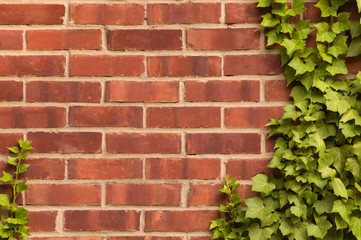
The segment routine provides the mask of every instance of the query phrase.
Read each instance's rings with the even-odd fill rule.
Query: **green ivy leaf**
[[[3,170],[3,175],[0,179],[0,181],[4,182],[5,183],[12,182],[13,180],[13,179],[12,175],[4,171]]]
[[[271,0],[259,0],[258,3],[257,7],[270,7],[271,5]]]
[[[336,17],[337,13],[337,9],[335,7],[331,6],[330,5],[328,0],[320,0],[315,6],[319,8],[321,11],[321,17],[327,17],[332,16]]]
[[[290,23],[284,22],[286,23],[281,23],[281,28],[280,32],[285,33],[287,33],[292,34],[294,29],[294,26]]]
[[[280,20],[276,18],[273,17],[272,14],[268,13],[264,15],[262,15],[262,17],[263,19],[261,23],[261,26],[266,27],[273,27],[280,23]]]
[[[331,30],[337,34],[342,33],[340,32],[346,31],[350,29],[350,23],[348,19],[349,19],[350,15],[351,14],[347,12],[343,12],[338,14],[338,21],[332,25]]]
[[[281,33],[277,33],[279,32],[275,29],[270,30],[266,35],[267,37],[267,46],[270,46],[276,44],[281,44],[285,38],[285,35]]]
[[[10,157],[9,155],[7,163],[14,166],[17,166],[18,162],[17,164],[17,158],[13,157]]]
[[[332,65],[327,67],[326,70],[333,76],[338,74],[342,74],[344,75],[348,74],[348,70],[344,59],[334,59]]]
[[[350,23],[350,31],[352,38],[353,39],[361,35],[361,26],[360,21],[355,21],[351,20]]]
[[[310,26],[310,21],[308,20],[298,20],[295,25],[296,30],[295,34],[297,34],[298,35],[294,36],[295,38],[306,39],[307,39],[309,34],[313,32],[316,29],[311,29]]]
[[[11,206],[10,205],[10,200],[9,195],[5,194],[0,194],[0,206],[7,207]]]
[[[336,196],[330,193],[327,193],[326,197],[325,197],[321,200],[314,203],[313,207],[314,207],[316,212],[320,215],[325,213],[330,214],[332,210],[334,202],[337,198]]]
[[[250,225],[249,230],[248,228],[250,240],[264,240],[269,239],[272,235],[273,231],[270,227],[262,228],[258,225],[260,224],[254,223]]]
[[[328,49],[328,53],[335,57],[336,59],[341,54],[346,54],[348,50],[348,47],[346,42],[348,37],[346,36],[339,35],[338,37],[337,35],[333,42],[334,45]]]
[[[356,217],[352,217],[350,221],[350,225],[349,229],[351,230],[353,234],[357,239],[361,239],[361,219]]]
[[[265,217],[271,213],[271,211],[270,209],[265,207],[263,203],[262,199],[257,196],[249,199],[246,199],[245,202],[248,208],[247,209],[246,214],[246,218],[257,218],[264,222]]]
[[[361,38],[357,37],[359,38],[356,38],[352,40],[349,48],[347,53],[347,57],[355,57],[360,55],[361,53]]]
[[[351,209],[346,207],[346,204],[340,200],[336,200],[333,205],[332,209],[332,213],[339,213],[343,220],[347,222],[345,223],[349,223],[350,219]]]
[[[305,41],[301,40],[291,39],[284,39],[282,43],[280,44],[286,49],[288,57],[292,57],[292,55],[295,51],[303,49],[306,45]]]
[[[291,16],[295,16],[303,13],[306,9],[304,5],[304,0],[293,0],[291,4],[291,9],[287,10],[287,14]]]
[[[347,191],[345,186],[341,179],[337,178],[334,178],[332,181],[332,185],[334,193],[337,196],[339,196],[347,199],[348,197]]]
[[[343,114],[352,107],[347,97],[342,95],[341,93],[333,91],[326,91],[326,94],[324,95],[326,99],[326,105],[328,109],[328,110],[332,111],[337,112],[340,114]]]
[[[314,237],[323,239],[327,233],[327,229],[328,231],[332,226],[332,224],[328,221],[326,216],[322,216],[324,217],[315,218],[316,222],[316,224],[313,224],[313,223],[308,226],[307,229],[308,236],[314,236]]]
[[[27,180],[24,180],[20,182],[16,185],[16,191],[19,192],[26,191],[28,188],[26,185]]]
[[[353,175],[355,179],[356,182],[360,182],[361,180],[361,173],[360,171],[361,167],[360,163],[356,158],[352,157],[353,158],[349,158],[346,160],[345,169],[345,170],[350,171]]]
[[[332,60],[333,60],[332,56],[328,55],[330,54],[325,53],[326,47],[325,45],[321,44],[317,44],[317,48],[319,51],[319,53],[323,60],[331,64],[332,64]]]
[[[311,72],[315,69],[316,63],[310,61],[308,62],[304,62],[298,57],[294,57],[289,63],[288,65],[293,68],[296,72],[296,75],[300,75],[305,73],[307,72]]]
[[[252,178],[252,179],[254,183],[252,187],[252,190],[257,192],[261,192],[267,194],[268,194],[277,187],[273,184],[268,182],[268,178],[266,175],[262,174],[259,174]]]
[[[23,173],[26,172],[29,166],[29,164],[23,164],[19,166],[19,173]]]
[[[336,36],[335,32],[329,31],[329,24],[324,22],[322,22],[315,24],[315,26],[318,29],[316,37],[316,41],[332,43]]]

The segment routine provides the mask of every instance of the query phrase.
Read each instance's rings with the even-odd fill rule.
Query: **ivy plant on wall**
[[[275,151],[273,158],[267,166],[280,172],[280,177],[268,176],[261,174],[254,176],[252,189],[259,195],[245,200],[245,209],[236,191],[238,185],[235,179],[230,180],[226,179],[226,184],[222,191],[229,197],[229,204],[220,208],[226,217],[212,221],[211,228],[214,238],[263,240],[270,239],[361,239],[361,72],[352,80],[347,79],[348,73],[346,58],[361,55],[361,26],[359,21],[349,21],[350,13],[339,10],[348,0],[320,0],[314,5],[321,10],[322,21],[311,26],[309,20],[303,20],[301,16],[306,10],[303,0],[293,0],[291,4],[284,0],[259,0],[259,7],[270,9],[263,17],[261,25],[267,29],[268,46],[278,44],[283,47],[280,51],[282,65],[287,83],[293,85],[290,95],[293,99],[293,104],[288,104],[284,107],[285,111],[281,119],[272,119],[268,124],[271,128],[269,135],[276,138]],[[316,32],[316,45],[306,44],[312,31]],[[356,4],[361,5],[359,0]]]

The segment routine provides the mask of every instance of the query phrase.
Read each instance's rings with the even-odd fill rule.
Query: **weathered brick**
[[[19,50],[23,49],[23,31],[21,30],[0,30],[0,50]],[[0,7],[1,9],[1,4]],[[1,11],[0,14],[1,16]]]
[[[157,236],[123,236],[121,237],[110,237],[109,240],[182,240],[182,237],[171,237],[163,236],[165,237]]]
[[[23,134],[21,133],[0,133],[0,154],[3,154],[11,152],[6,148],[8,147],[15,146],[18,144],[17,140],[20,140],[18,139],[23,138]]]
[[[149,179],[220,179],[221,169],[220,159],[192,158],[150,158],[146,160],[146,178]]]
[[[106,101],[113,102],[178,102],[179,98],[179,82],[162,82],[158,81],[150,82],[137,82],[125,81],[127,82],[119,81],[112,81],[106,82],[105,95]]]
[[[56,211],[29,211],[28,216],[30,220],[28,224],[26,225],[29,227],[29,231],[32,232],[54,232],[56,227],[56,219],[58,212]]]
[[[221,109],[218,107],[160,107],[153,107],[147,109],[147,124],[146,122],[148,128],[156,127],[167,128],[201,128],[220,127],[221,121]]]
[[[89,236],[85,237],[32,237],[33,240],[103,240],[103,237],[94,237]]]
[[[108,31],[108,49],[113,50],[178,50],[182,49],[182,30],[158,30],[138,29],[136,30],[112,30]]]
[[[230,28],[226,29],[193,29],[187,30],[187,46],[189,49],[202,50],[233,50],[256,49],[260,49],[260,33],[259,29],[251,28]]]
[[[229,76],[232,75],[267,75],[282,74],[283,72],[281,66],[280,55],[274,55],[268,54],[266,55],[231,55],[225,56],[224,61],[224,74]]]
[[[94,159],[80,158],[78,159],[69,159],[68,165],[69,171],[69,178],[74,179],[127,179],[142,178],[143,175],[142,171],[143,167],[142,160],[137,158],[125,159]]]
[[[261,149],[260,148],[261,135],[257,133],[191,133],[187,135],[187,154],[225,154],[248,153],[260,153]]]
[[[23,84],[22,82],[14,81],[8,81],[4,80],[6,81],[0,81],[0,90],[1,88],[0,95],[0,101],[21,101],[23,98]]]
[[[65,230],[76,231],[114,231],[135,230],[139,230],[139,222],[140,214],[138,211],[130,210],[66,210],[64,213],[64,220],[65,218],[64,228]]]
[[[262,8],[257,8],[257,3],[229,3],[227,4],[226,5],[226,23],[230,24],[235,23],[260,23],[262,19],[261,16],[267,12]]]
[[[61,180],[65,178],[65,160],[56,158],[55,159],[51,158],[43,158],[35,159],[31,158],[27,160],[23,163],[27,163],[31,165],[31,167],[29,167],[27,172],[23,173],[21,176],[22,178],[35,179],[44,179]]]
[[[198,81],[185,81],[185,100],[189,102],[228,102],[251,101],[260,101],[260,82],[253,80],[231,81],[223,80],[221,81],[208,81],[204,82]]]
[[[221,204],[226,204],[227,202],[227,196],[219,191],[224,186],[217,184],[192,184],[190,188],[190,191],[188,195],[188,205],[191,206],[211,205],[215,205],[219,206]]]
[[[116,205],[180,205],[181,195],[181,185],[177,184],[107,184],[107,204]]]
[[[265,81],[265,97],[266,101],[286,101],[291,100],[289,96],[290,92],[291,92],[291,88],[287,87],[286,82],[285,80],[267,80],[269,81]]]
[[[269,163],[270,159],[230,159],[227,163],[226,171],[227,175],[231,178],[236,178],[240,180],[249,180],[254,176],[257,174],[262,173],[268,174],[273,173],[272,169],[266,168],[267,164]]]

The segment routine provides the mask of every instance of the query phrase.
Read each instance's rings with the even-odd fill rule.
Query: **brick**
[[[0,24],[7,25],[13,25],[17,24],[21,25],[40,24],[63,24],[64,19],[65,15],[65,6],[60,4],[47,4],[41,3],[43,4],[0,4]]]
[[[145,231],[156,231],[167,232],[176,231],[180,232],[203,231],[208,231],[209,225],[211,220],[217,219],[219,216],[219,211],[195,210],[189,210],[177,211],[171,210],[173,211],[146,211],[145,216]]]
[[[97,132],[31,132],[27,134],[28,139],[32,141],[32,145],[34,148],[33,152],[50,153],[100,153],[101,151],[102,134]]]
[[[169,237],[151,236],[124,236],[120,237],[109,237],[109,240],[181,240],[184,238],[180,237]]]
[[[284,111],[282,107],[237,107],[233,108],[225,108],[225,123],[226,127],[233,128],[260,128],[265,127],[265,124],[267,124],[271,118],[277,118],[277,119],[282,117]]]
[[[30,168],[29,166],[27,173],[22,174],[22,178],[34,179],[53,180],[61,180],[65,178],[65,160],[63,159],[56,159],[44,158],[34,159],[32,158],[27,160],[24,162],[30,164]]]
[[[248,153],[260,153],[260,134],[256,133],[195,133],[191,134],[187,134],[187,154],[225,154]]]
[[[286,81],[284,80],[269,80],[265,81],[265,97],[266,101],[288,101],[292,99],[289,97],[290,91],[291,93],[291,88],[287,87]]]
[[[19,56],[9,55],[2,55],[0,58],[1,65],[0,66],[0,76],[36,76],[40,77],[53,76],[64,76],[65,70],[65,56],[55,55],[23,55]]]
[[[21,133],[0,133],[0,154],[6,154],[10,152],[7,148],[8,147],[19,145],[17,141],[21,138],[23,139],[23,134]]]
[[[210,237],[204,236],[206,237],[202,237],[194,236],[195,237],[190,237],[190,240],[212,240],[212,237],[208,236]]]
[[[112,81],[106,82],[105,93],[105,97],[106,101],[113,102],[179,102],[179,82],[162,82],[158,81],[150,82],[137,82],[125,81],[127,82],[119,81]]]
[[[220,159],[204,158],[150,158],[146,160],[146,178],[149,179],[220,179],[221,168]]]
[[[77,127],[142,127],[143,123],[143,111],[142,107],[134,107],[102,106],[71,106],[69,109],[69,125]]]
[[[180,134],[151,133],[108,133],[106,137],[107,147],[107,152],[112,154],[121,153],[139,153],[143,154],[150,153],[162,153],[166,154],[179,153],[181,152],[181,138]]]
[[[3,80],[5,81],[0,81],[0,90],[1,88],[0,95],[0,101],[19,101],[23,100],[23,84],[22,82],[14,81],[7,81]]]
[[[187,48],[191,49],[200,50],[235,50],[256,49],[260,49],[260,33],[259,29],[251,28],[230,28],[226,29],[193,29],[187,30]]]
[[[252,101],[260,101],[260,82],[253,80],[231,81],[221,81],[208,81],[204,82],[198,81],[185,81],[185,100],[189,102],[229,102]]]
[[[221,76],[221,58],[216,56],[157,56],[153,57],[148,57],[148,72],[149,76],[156,77],[176,77],[197,76],[206,77],[217,76]]]
[[[227,4],[226,5],[226,23],[230,24],[235,23],[260,23],[262,19],[261,16],[267,13],[266,12],[265,10],[261,8],[257,8],[257,3],[229,3]]]
[[[221,15],[221,3],[167,3],[165,4],[149,4],[147,8],[147,19],[149,24],[184,24],[207,23],[219,23]]]
[[[188,194],[188,205],[191,206],[213,205],[227,204],[227,197],[223,192],[222,194],[219,190],[223,188],[223,185],[216,184],[192,184],[190,188],[190,192]]]
[[[279,55],[273,55],[269,54],[267,55],[233,55],[225,56],[224,61],[224,74],[228,76],[235,75],[267,75],[282,74],[282,71],[280,57]]]
[[[29,211],[28,215],[30,220],[28,224],[26,225],[30,228],[29,231],[32,232],[54,232],[56,227],[56,219],[58,212],[56,211]]]
[[[107,204],[116,205],[180,205],[181,191],[181,185],[177,184],[107,184]]]
[[[13,200],[13,190],[11,185],[7,185],[3,184],[1,185],[0,186],[0,190],[1,194],[5,194],[9,195],[10,199],[10,202],[14,201]],[[2,171],[7,170],[11,167],[7,166],[9,165],[5,166],[5,163],[1,161],[0,163],[1,163],[0,167],[1,171],[1,176],[3,176]],[[18,205],[22,205],[23,203],[23,199],[21,194],[17,197],[16,202]],[[8,172],[12,173],[11,171]]]
[[[347,58],[346,61],[347,66],[349,74],[357,74],[360,70],[361,59],[357,57],[353,57],[351,58]]]
[[[68,210],[64,212],[64,217],[65,221],[64,228],[65,230],[76,231],[111,231],[134,230],[139,230],[139,222],[140,214],[138,211],[130,210]]]
[[[72,55],[70,59],[70,75],[73,76],[139,76],[144,73],[144,56],[125,56],[103,55]]]
[[[64,127],[66,124],[66,109],[61,107],[0,107],[0,128],[31,128]]]
[[[72,179],[134,179],[143,177],[143,165],[142,160],[137,158],[121,159],[86,159],[69,159],[68,163],[69,173],[69,178]]]
[[[156,107],[152,107],[147,109],[147,114],[146,118],[147,122],[147,128],[157,127],[164,128],[200,128],[221,127],[221,109],[218,107]]]
[[[276,137],[269,138],[268,136],[265,136],[265,142],[266,152],[274,152],[274,149]]]
[[[0,30],[0,50],[22,50],[23,48],[23,31],[21,30]],[[1,9],[1,5],[0,7]],[[1,11],[0,13],[1,15]]]
[[[110,25],[138,25],[143,24],[144,20],[144,4],[71,4],[70,9],[70,19],[76,24],[87,24]]]
[[[82,49],[102,49],[102,34],[101,30],[95,29],[63,29],[59,30],[29,30],[27,33],[28,50],[59,50]]]
[[[80,102],[99,103],[101,96],[101,86],[99,82],[82,82],[60,81],[31,81],[27,83],[27,101],[30,102]]]
[[[100,205],[101,201],[101,189],[99,184],[29,184],[29,188],[26,195],[26,203],[30,205]]]
[[[358,7],[356,2],[347,2],[347,3],[340,7],[338,11],[339,12],[347,12],[351,13],[350,18],[348,19],[353,20],[358,20],[360,19],[358,11]]]
[[[86,237],[32,237],[33,240],[103,240],[103,238],[101,237],[94,237],[88,236]]]
[[[182,30],[158,30],[150,29],[152,30],[144,29],[139,29],[135,30],[129,29],[131,30],[112,30],[108,31],[108,49],[113,50],[182,50]]]
[[[314,23],[324,21],[329,21],[325,18],[322,18],[321,15],[321,10],[313,5],[317,4],[315,3],[308,2],[310,3],[305,3],[305,7],[308,9],[304,12],[304,19],[310,20],[311,23]]]
[[[240,180],[251,180],[252,177],[260,173],[270,174],[273,173],[271,168],[266,168],[266,167],[270,160],[271,159],[230,159],[227,163],[226,171],[227,175],[231,178],[236,178]]]

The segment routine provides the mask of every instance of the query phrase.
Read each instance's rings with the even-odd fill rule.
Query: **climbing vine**
[[[269,135],[276,138],[275,153],[268,166],[280,172],[280,177],[268,176],[259,174],[252,178],[253,182],[252,191],[259,192],[257,196],[245,200],[246,209],[242,207],[242,202],[236,191],[238,185],[235,179],[230,180],[226,179],[226,185],[221,191],[228,196],[229,204],[220,208],[226,217],[212,221],[210,228],[214,238],[262,240],[271,239],[361,239],[361,73],[357,74],[353,80],[348,79],[347,57],[354,57],[361,54],[361,28],[360,21],[349,21],[350,13],[339,10],[348,0],[320,0],[314,5],[321,10],[321,16],[324,21],[311,25],[309,20],[304,20],[301,15],[306,11],[303,0],[293,0],[291,4],[284,0],[259,0],[259,7],[271,9],[264,15],[261,25],[267,29],[267,46],[277,44],[283,47],[280,51],[282,65],[287,82],[293,86],[290,95],[293,99],[293,104],[287,104],[284,108],[284,113],[281,119],[271,119],[267,126],[271,127]],[[309,44],[310,34],[316,30],[316,44]],[[361,6],[360,1],[356,3]]]

